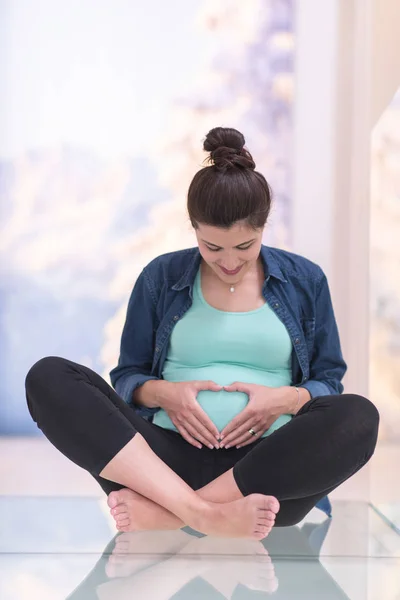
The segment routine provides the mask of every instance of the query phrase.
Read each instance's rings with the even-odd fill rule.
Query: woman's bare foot
[[[221,504],[216,504],[208,503],[209,506],[194,515],[192,521],[187,524],[203,533],[210,535],[229,537],[239,537],[250,538],[260,540],[266,537],[270,532],[275,523],[276,515],[279,511],[280,506],[278,501],[275,497],[258,494],[252,494],[248,496],[232,502]]]
[[[123,489],[110,493],[108,497],[107,503],[110,508],[110,512],[115,520],[117,529],[122,532],[159,530],[174,530],[185,526],[180,519],[162,507],[134,491],[124,487]]]
[[[261,540],[267,536],[275,523],[275,519],[280,507],[276,498],[259,494],[253,494],[243,498],[227,503],[220,504],[204,501],[201,509],[195,511],[186,524],[199,531],[206,534],[227,537],[243,537]],[[115,518],[118,530],[126,532],[131,531],[177,529],[186,525],[180,519],[165,509],[130,489],[125,488],[109,494],[108,501],[111,514]]]

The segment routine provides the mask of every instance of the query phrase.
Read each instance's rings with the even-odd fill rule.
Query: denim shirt
[[[292,385],[307,388],[312,398],[333,394],[341,394],[343,390],[342,379],[346,371],[346,365],[343,358],[327,279],[320,267],[306,258],[283,250],[262,245],[260,254],[264,268],[265,279],[262,290],[264,298],[286,327],[293,345],[291,361],[292,373]],[[172,330],[192,304],[193,285],[201,260],[200,250],[196,247],[162,255],[150,262],[142,271],[135,284],[129,300],[126,319],[123,330],[118,364],[110,373],[111,382],[118,394],[142,416],[150,420],[159,409],[140,406],[133,403],[133,392],[148,380],[161,379]],[[329,503],[322,509],[330,515]]]

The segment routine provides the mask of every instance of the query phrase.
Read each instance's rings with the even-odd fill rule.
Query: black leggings
[[[364,466],[372,456],[376,445],[379,421],[378,411],[370,401],[360,396],[351,394],[315,398],[306,403],[292,420],[269,436],[242,448],[212,450],[204,446],[199,449],[186,442],[178,432],[164,429],[142,418],[97,374],[89,368],[59,357],[49,357],[39,360],[30,370],[26,379],[26,395],[31,416],[52,444],[71,460],[94,476],[106,494],[125,486],[101,478],[99,474],[115,455],[139,432],[145,439],[155,454],[186,482],[194,490],[201,488],[231,468],[236,482],[242,494],[260,493],[277,497],[282,505],[276,521],[276,526],[289,526],[300,522],[317,502]]]

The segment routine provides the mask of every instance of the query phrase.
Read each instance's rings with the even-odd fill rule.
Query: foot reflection
[[[114,543],[109,558],[103,555],[105,562],[105,574],[110,578],[126,577],[160,562],[168,557],[168,555],[174,555],[193,538],[181,530],[174,531],[146,531],[122,533],[116,536],[113,541]]]
[[[183,530],[167,531],[132,532],[119,534],[110,542],[93,570],[67,600],[130,600],[134,597],[152,600],[190,600],[197,598],[212,600],[230,599],[234,600],[267,597],[291,599],[295,598],[344,600],[349,598],[336,583],[318,560],[319,551],[330,524],[329,520],[319,525],[308,524],[301,527],[277,528],[263,541],[209,537]],[[291,556],[307,560],[288,560]]]

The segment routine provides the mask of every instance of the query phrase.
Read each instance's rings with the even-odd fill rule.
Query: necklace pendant
[[[230,292],[234,293],[233,292],[235,291],[235,289],[232,285],[230,288]]]

